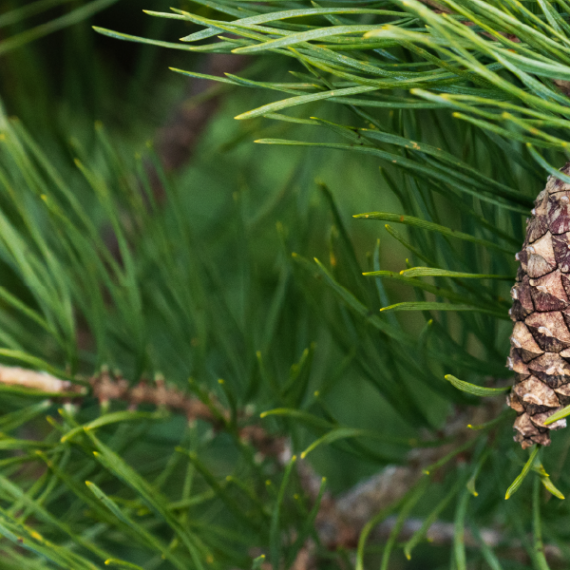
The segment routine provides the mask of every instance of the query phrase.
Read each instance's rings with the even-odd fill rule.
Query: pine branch
[[[397,502],[426,474],[426,469],[474,438],[476,433],[466,427],[471,424],[484,422],[497,416],[498,400],[488,400],[484,406],[457,413],[453,420],[447,423],[442,436],[454,440],[446,445],[413,450],[409,456],[407,465],[387,467],[380,473],[338,497],[334,497],[327,491],[322,498],[316,520],[320,542],[330,550],[353,549],[364,526],[377,513]],[[55,378],[49,374],[16,367],[1,366],[0,371],[0,384],[7,386],[17,385],[23,388],[44,392],[52,398],[57,397],[74,400],[80,406],[81,400],[88,395],[97,399],[104,409],[109,403],[120,401],[128,404],[129,409],[134,411],[142,404],[149,404],[173,412],[182,413],[190,423],[199,420],[207,421],[216,429],[223,429],[231,414],[210,394],[207,403],[172,386],[168,386],[162,378],[155,379],[154,383],[142,382],[132,385],[120,375],[113,376],[106,370],[88,380],[90,389]],[[239,437],[252,445],[265,457],[273,457],[283,468],[290,460],[292,453],[290,440],[282,436],[269,434],[260,425],[252,424],[239,428]],[[322,480],[305,460],[298,460],[297,469],[302,488],[312,501],[316,501]],[[438,523],[431,532],[440,542],[444,542],[451,536],[445,524]],[[376,540],[383,538],[390,527],[389,521],[378,527],[371,537]],[[490,546],[499,539],[491,532],[484,534]],[[402,531],[403,537],[416,523],[410,522]],[[314,545],[301,555],[312,554]]]
[[[221,429],[226,426],[231,416],[230,410],[223,408],[213,394],[206,394],[207,402],[167,384],[163,378],[157,377],[153,382],[141,381],[133,385],[119,374],[112,375],[106,370],[88,379],[89,388],[67,381],[59,379],[50,374],[17,367],[0,366],[0,385],[15,386],[28,390],[35,395],[44,392],[47,397],[54,398],[71,399],[81,406],[81,400],[87,396],[96,398],[104,410],[113,402],[122,402],[128,404],[128,409],[134,411],[142,404],[149,404],[171,412],[184,414],[189,423],[199,420],[208,422],[216,429]],[[269,434],[258,424],[240,426],[238,434],[242,441],[250,443],[265,457],[272,457],[283,463],[285,454],[285,438]],[[251,420],[245,413],[241,417],[242,422]]]
[[[513,448],[501,398],[459,411],[438,431],[451,405],[464,405],[499,389],[483,387],[484,377],[501,378],[508,333],[496,319],[506,317],[508,293],[503,281],[515,267],[511,254],[523,235],[519,216],[528,214],[536,183],[566,149],[568,104],[558,82],[570,80],[566,16],[542,2],[532,13],[521,7],[446,0],[393,0],[391,4],[357,2],[325,9],[289,2],[289,10],[274,12],[275,4],[207,0],[207,10],[156,15],[203,27],[170,47],[187,52],[261,54],[294,59],[293,80],[276,82],[208,73],[182,72],[226,85],[287,94],[252,110],[248,99],[239,119],[268,117],[283,130],[296,128],[303,140],[263,139],[267,145],[303,146],[301,162],[282,192],[300,189],[290,218],[280,199],[248,191],[247,199],[218,210],[208,194],[222,195],[235,180],[268,172],[274,163],[253,160],[243,172],[233,170],[218,188],[195,195],[174,189],[165,208],[155,209],[152,192],[141,199],[139,181],[148,189],[142,169],[134,175],[107,145],[104,161],[93,163],[85,152],[79,167],[93,189],[83,193],[73,178],[49,168],[52,163],[17,125],[5,127],[3,193],[0,255],[15,275],[3,282],[0,338],[29,366],[34,357],[75,372],[105,361],[126,371],[136,383],[105,371],[79,386],[17,368],[0,369],[0,386],[19,398],[6,398],[2,431],[16,435],[1,442],[20,455],[2,457],[1,498],[13,504],[10,535],[2,533],[17,555],[20,520],[52,541],[41,546],[55,560],[64,560],[68,540],[48,515],[71,525],[74,540],[100,557],[136,536],[142,547],[178,566],[251,567],[254,546],[269,554],[271,567],[318,568],[323,546],[332,565],[344,568],[340,553],[355,550],[359,568],[364,568],[367,541],[388,539],[383,567],[398,539],[407,539],[406,555],[428,535],[447,546],[458,570],[465,570],[478,555],[465,546],[499,548],[509,558],[521,558],[531,525],[535,530],[534,550],[541,551],[541,496],[535,490],[533,519],[512,500],[513,524],[508,528],[502,498],[515,467],[561,497],[543,467]],[[309,157],[334,151],[344,158],[324,170],[334,183],[352,162],[357,165],[355,200],[377,184],[377,176],[361,177],[365,161],[383,169],[382,196],[391,189],[398,204],[387,201],[367,219],[406,225],[405,238],[390,228],[403,271],[387,271],[396,262],[377,246],[366,262],[364,253],[383,228],[375,222],[346,221],[334,195],[347,187],[323,192],[334,223],[320,221],[319,204],[309,193],[313,178]],[[194,98],[205,106],[182,110],[157,138],[161,161],[172,171],[182,168],[215,107],[211,88]],[[293,459],[293,444],[311,438],[307,453],[319,445],[329,446],[333,468],[354,475],[362,461],[386,467],[379,474],[339,496],[324,491],[322,480],[304,459]],[[16,409],[27,385],[31,394],[78,403],[63,407],[47,438],[18,440],[16,430],[45,411],[47,402]],[[190,371],[207,382],[225,376],[226,407],[209,390],[138,379],[159,370],[179,381]],[[252,220],[276,210],[283,256],[267,258],[269,232],[258,242]],[[275,433],[236,405],[236,401],[274,404]],[[353,417],[345,404],[362,383],[361,416]],[[120,256],[99,238],[105,226],[113,226]],[[93,341],[77,349],[77,322],[93,333]],[[44,461],[50,472],[28,475],[20,466]],[[548,540],[565,540],[563,526],[549,523]],[[192,424],[189,429],[162,430],[164,417],[174,425]],[[81,514],[86,504],[100,524],[93,536],[93,519]],[[422,519],[414,508],[419,501],[432,512]],[[323,120],[319,102],[336,104]],[[477,491],[487,496],[474,507],[468,500]],[[352,453],[355,464],[333,454],[336,450]],[[150,405],[173,415],[134,410]],[[415,311],[416,321],[404,324],[405,311]],[[561,489],[569,486],[561,460]],[[318,319],[306,309],[306,298],[315,306]],[[330,117],[339,104],[349,112]],[[313,366],[313,339],[320,342]],[[107,414],[112,405],[130,410]],[[185,215],[200,201],[196,217]],[[390,289],[388,279],[407,286]],[[476,433],[465,426],[484,423]],[[410,267],[419,259],[430,267]],[[219,170],[221,158],[207,166]],[[445,523],[455,509],[455,523]]]
[[[173,173],[179,170],[190,162],[200,138],[219,108],[223,91],[214,80],[197,77],[190,80],[182,99],[174,109],[166,124],[159,129],[155,135],[157,155],[166,173]],[[207,54],[204,73],[216,77],[223,77],[225,73],[236,73],[242,70],[247,60],[245,56],[238,57],[225,54]],[[154,168],[148,166],[148,173],[155,198],[159,201],[163,201],[165,197],[165,192],[158,174]]]
[[[69,381],[62,380],[46,372],[38,372],[20,367],[0,366],[0,384],[7,386],[19,386],[25,388],[56,395],[61,393],[63,397],[68,397],[74,395],[74,389],[76,386]]]
[[[198,141],[212,118],[218,110],[221,102],[221,94],[218,83],[213,80],[198,77],[190,80],[182,99],[174,109],[167,123],[159,129],[156,135],[156,146],[157,152],[165,171],[170,173],[178,170],[188,163],[191,159]],[[238,57],[225,54],[208,54],[204,66],[203,74],[222,77],[227,73],[236,73],[242,70],[249,59],[244,56]]]

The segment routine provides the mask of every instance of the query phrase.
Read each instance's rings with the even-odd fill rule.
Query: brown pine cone
[[[552,176],[548,180],[546,187],[537,197],[531,218],[527,220],[527,232],[522,251],[515,255],[520,264],[515,285],[511,291],[513,305],[509,313],[515,323],[511,341],[511,349],[507,364],[515,373],[515,384],[506,402],[519,414],[513,426],[517,432],[514,438],[524,449],[536,443],[543,445],[550,445],[550,430],[566,427],[566,419],[560,420],[548,426],[544,426],[544,421],[557,410],[570,403],[570,185]],[[560,171],[570,176],[570,161]]]

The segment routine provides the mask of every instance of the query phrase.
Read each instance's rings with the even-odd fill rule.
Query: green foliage
[[[1,93],[9,110],[24,120],[0,115],[0,361],[48,372],[70,383],[62,394],[0,383],[0,531],[6,568],[290,568],[309,546],[318,568],[457,568],[548,568],[543,542],[559,548],[554,564],[567,565],[567,505],[545,500],[544,489],[561,500],[569,486],[566,434],[559,433],[550,449],[522,453],[511,440],[511,415],[486,397],[503,395],[508,336],[509,281],[514,281],[514,253],[523,241],[524,219],[549,173],[559,177],[567,147],[570,27],[567,3],[461,0],[437,0],[438,10],[413,0],[329,2],[197,0],[179,10],[155,6],[141,31],[131,36],[122,18],[96,30],[112,38],[148,44],[134,55],[140,73],[126,91],[123,120],[107,130],[118,110],[90,104],[86,89],[76,91],[81,116],[46,113],[70,102],[29,72],[42,44],[30,40],[105,7],[100,2],[78,3],[39,30],[25,19],[65,3],[41,1],[0,16],[11,35],[0,41],[0,73],[18,73],[43,102],[36,115],[16,85]],[[172,86],[183,77],[218,80],[227,89],[224,102],[185,171],[165,173],[151,145],[140,143],[173,105]],[[367,476],[411,463],[420,472],[408,489],[364,522],[356,544],[326,545],[319,510],[326,489],[337,495]],[[160,399],[131,409],[129,398],[97,398],[90,377],[110,372],[134,386],[141,380],[159,388],[165,383],[206,411],[190,420]],[[124,74],[108,64],[87,70],[70,61],[63,71],[71,86],[111,92]],[[203,53],[249,55],[243,72],[222,77],[192,69]],[[454,532],[446,544],[426,545],[431,525],[451,521]],[[89,32],[73,26],[62,33],[83,38],[82,54],[104,61]],[[172,78],[164,81],[155,59],[159,46],[174,49]],[[299,463],[318,472],[319,489],[310,494]],[[373,530],[394,515],[394,523],[378,549]],[[248,435],[257,428],[278,448],[275,453]],[[409,519],[421,521],[401,546],[399,535]],[[491,530],[500,538],[491,545],[483,539]],[[107,119],[87,129],[94,115]],[[146,119],[150,106],[163,109]]]
[[[167,109],[156,108],[146,97],[161,97],[167,107],[172,101],[168,94],[176,82],[167,71],[167,63],[157,51],[138,46],[117,52],[115,43],[92,34],[91,25],[101,21],[128,22],[147,33],[160,36],[171,31],[168,21],[150,20],[141,13],[136,3],[113,0],[38,0],[23,3],[16,0],[1,0],[0,5],[0,95],[6,113],[19,117],[33,132],[38,141],[52,147],[58,138],[67,146],[71,136],[85,143],[93,140],[92,127],[94,121],[105,117],[115,136],[134,138],[148,137],[152,131],[167,115]],[[62,150],[49,153],[52,161],[60,162]],[[148,117],[144,124],[136,120],[143,112]],[[157,1],[157,5],[167,10],[171,3]]]

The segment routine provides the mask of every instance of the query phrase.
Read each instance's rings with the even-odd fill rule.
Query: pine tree
[[[565,283],[567,140],[570,82],[570,9],[567,3],[464,0],[306,1],[194,0],[171,10],[162,1],[134,26],[139,7],[131,3],[38,1],[26,6],[0,2],[0,382],[0,568],[266,569],[565,568],[568,564],[566,509],[568,435],[565,430],[549,435],[566,417],[567,292]],[[121,50],[127,72],[109,54]]]

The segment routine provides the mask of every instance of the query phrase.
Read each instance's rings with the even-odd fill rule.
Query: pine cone
[[[513,426],[517,432],[514,439],[526,448],[534,444],[550,445],[550,430],[566,427],[566,419],[560,420],[548,426],[544,426],[544,421],[557,410],[570,403],[570,185],[552,176],[548,180],[546,187],[537,197],[531,218],[527,220],[526,237],[522,251],[515,255],[520,264],[515,285],[511,291],[513,305],[509,312],[514,323],[508,367],[515,372],[515,384],[506,402],[519,414]],[[560,171],[570,176],[570,161]]]

